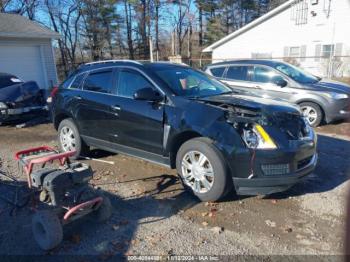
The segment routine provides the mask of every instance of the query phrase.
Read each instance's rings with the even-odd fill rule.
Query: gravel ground
[[[232,193],[220,203],[202,203],[188,193],[184,191],[173,170],[166,169],[140,160],[96,150],[91,153],[91,157],[114,162],[110,164],[87,160],[82,161],[91,165],[95,173],[92,183],[100,187],[111,198],[114,210],[112,218],[104,224],[96,224],[86,220],[80,220],[66,227],[64,242],[57,248],[49,252],[42,252],[35,243],[31,233],[30,219],[33,212],[33,205],[29,204],[22,208],[13,210],[4,201],[0,201],[0,255],[44,255],[53,258],[57,255],[94,255],[86,261],[114,259],[120,255],[265,255],[272,259],[277,255],[319,255],[315,261],[330,259],[321,255],[343,255],[343,244],[345,216],[345,199],[349,188],[348,175],[350,147],[349,123],[318,128],[319,138],[319,163],[314,174],[284,193],[261,197],[238,197]],[[47,144],[52,146],[56,146],[56,133],[50,124],[46,124],[23,129],[6,126],[0,127],[0,155],[3,170],[21,179],[18,184],[24,184],[24,177],[19,176],[17,164],[13,159],[13,153],[21,149]],[[11,187],[4,181],[0,185],[0,194],[11,198]]]

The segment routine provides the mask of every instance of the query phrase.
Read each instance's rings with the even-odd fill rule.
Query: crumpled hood
[[[24,103],[29,105],[30,104],[37,103],[38,99],[37,99],[40,94],[40,90],[35,81],[29,81],[29,82],[17,84],[1,88],[0,89],[0,102],[11,103]]]
[[[348,85],[344,83],[332,80],[327,79],[323,79],[317,83],[309,84],[306,86],[316,91],[324,91],[350,94],[350,85]]]
[[[300,115],[301,113],[299,106],[290,103],[275,99],[270,99],[253,96],[232,94],[221,95],[200,99],[209,102],[222,103],[240,107],[256,111],[263,111],[267,113],[288,113]]]

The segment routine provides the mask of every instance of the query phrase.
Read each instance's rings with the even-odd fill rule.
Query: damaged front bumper
[[[242,195],[265,195],[285,191],[297,183],[303,178],[313,172],[317,164],[318,156],[316,151],[317,139],[315,133],[312,138],[308,140],[290,141],[290,148],[271,150],[261,150],[236,152],[235,161],[236,165],[232,165],[233,171],[233,181],[237,194]]]
[[[4,122],[17,119],[21,117],[21,115],[32,112],[37,111],[46,111],[48,110],[48,106],[44,105],[46,106],[35,106],[16,108],[9,108],[1,107],[0,110],[0,122]]]

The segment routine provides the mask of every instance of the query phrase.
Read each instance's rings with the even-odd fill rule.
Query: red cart
[[[85,164],[81,163],[71,163],[69,158],[75,154],[75,151],[61,153],[48,146],[43,146],[20,151],[15,154],[15,158],[19,163],[27,178],[28,187],[38,192],[39,201],[44,204],[45,209],[36,211],[32,219],[32,229],[35,239],[41,248],[45,250],[49,250],[59,245],[63,238],[63,226],[90,213],[97,221],[101,222],[107,220],[111,214],[111,204],[109,198],[92,188],[88,183],[93,174],[91,168]],[[46,168],[44,165],[58,161],[59,168]],[[42,165],[39,169],[34,170],[35,165]]]

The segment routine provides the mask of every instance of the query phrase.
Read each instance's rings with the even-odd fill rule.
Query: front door
[[[281,99],[288,100],[294,91],[288,85],[284,87],[278,86],[275,81],[280,78],[284,79],[284,77],[271,68],[263,66],[255,66],[252,78],[253,83],[259,88],[259,92],[261,97],[273,99]]]
[[[222,80],[220,80],[226,83],[232,87],[237,91],[254,95],[259,96],[260,96],[260,87],[255,83],[251,81],[251,77],[253,70],[253,66],[245,65],[230,65],[227,69]]]
[[[117,92],[116,93],[119,102],[115,105],[119,115],[119,120],[114,128],[118,130],[118,143],[122,145],[161,155],[163,152],[163,121],[164,105],[161,103],[156,103],[148,101],[136,100],[132,97],[136,91],[143,88],[151,87],[157,90],[153,84],[140,72],[134,69],[123,69],[118,70]]]

